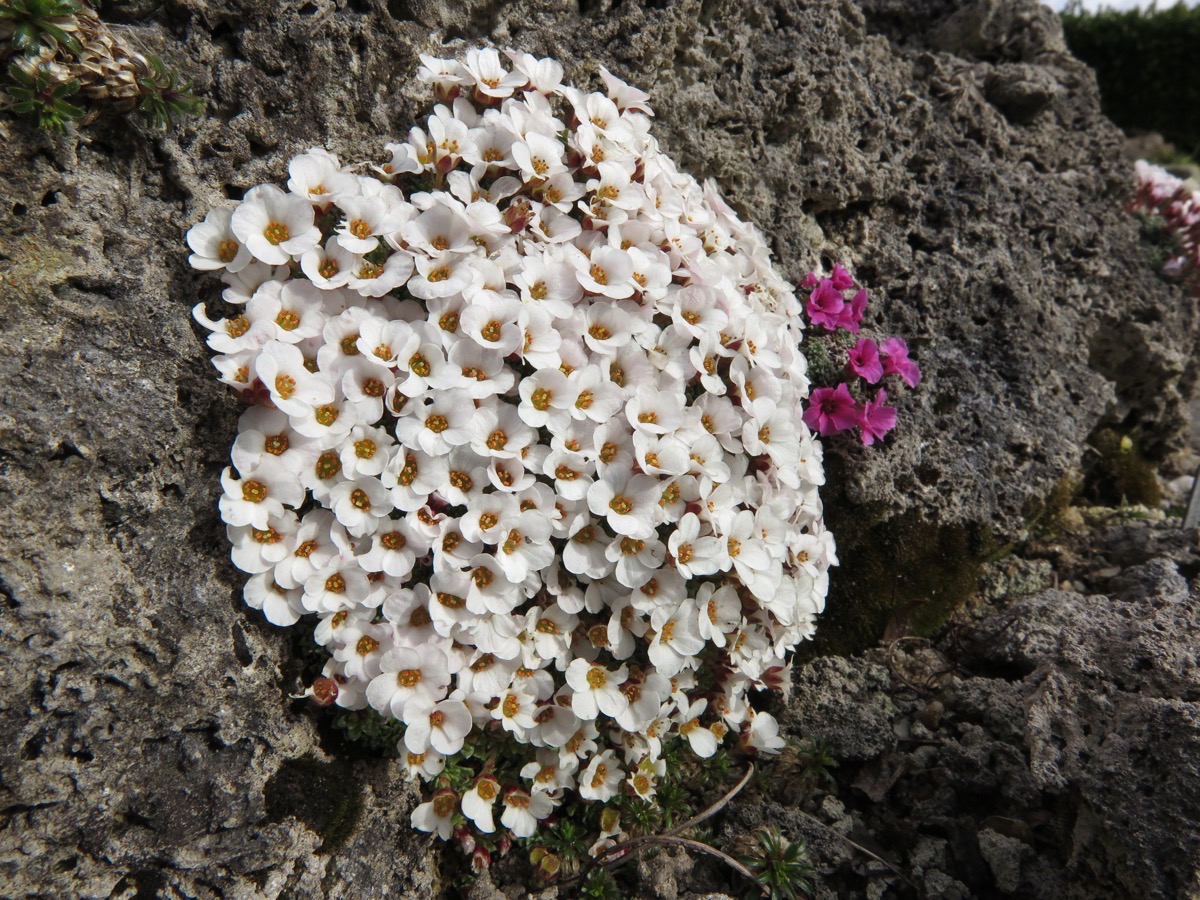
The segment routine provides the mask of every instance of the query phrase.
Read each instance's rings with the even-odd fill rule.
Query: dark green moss
[[[1133,435],[1114,428],[1100,428],[1089,437],[1088,444],[1097,452],[1090,458],[1083,494],[1093,503],[1114,507],[1128,504],[1158,507],[1162,496],[1155,466],[1144,458]]]
[[[267,783],[265,790],[266,809],[271,821],[281,821],[290,815],[303,822],[313,831],[322,837],[322,853],[331,853],[344,844],[360,818],[363,808],[362,787],[351,766],[343,761],[325,762],[309,757],[286,761]]]
[[[1077,471],[1072,471],[1063,476],[1045,497],[1038,499],[1031,499],[1023,510],[1029,534],[1032,538],[1043,539],[1051,537],[1062,532],[1064,515],[1083,489],[1083,475]]]
[[[827,609],[820,622],[815,641],[802,647],[800,659],[829,655],[852,655],[873,646],[888,634],[931,635],[943,625],[951,613],[976,592],[984,563],[999,546],[986,529],[970,526],[932,524],[915,511],[885,521],[885,510],[854,507],[844,498],[828,498],[826,522],[837,538],[841,565],[833,571]],[[832,484],[837,484],[836,463],[830,467]]]

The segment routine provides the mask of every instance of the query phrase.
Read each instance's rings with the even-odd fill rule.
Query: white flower
[[[429,135],[434,145],[434,164],[437,171],[447,172],[454,168],[462,158],[464,153],[473,152],[474,146],[470,134],[470,128],[474,125],[474,121],[467,121],[462,117],[470,115],[471,105],[464,100],[456,99],[453,111],[443,105],[436,106],[433,114],[428,121]]]
[[[383,195],[374,196],[348,197],[340,199],[338,204],[345,217],[338,229],[338,239],[341,246],[355,254],[368,254],[379,246],[379,236],[397,231],[402,221],[403,210]]]
[[[406,415],[396,423],[396,437],[405,445],[432,455],[446,454],[452,447],[468,444],[470,438],[469,427],[474,408],[471,398],[464,390],[447,390],[416,403],[410,403]]]
[[[297,477],[277,463],[263,460],[262,465],[239,479],[234,476],[232,469],[227,467],[222,474],[223,495],[220,501],[220,508],[223,520],[231,526],[250,526],[262,530],[269,529],[269,518],[283,518],[285,505],[298,508],[303,501],[303,490]]]
[[[536,832],[539,821],[548,817],[555,807],[544,791],[536,791],[532,794],[518,789],[514,789],[507,792],[504,797],[504,810],[501,816],[501,823],[511,831],[515,837],[521,838],[530,837]]]
[[[536,658],[542,660],[553,660],[557,666],[564,660],[570,648],[573,632],[579,621],[577,616],[567,612],[556,606],[535,610],[525,631],[533,645],[533,653]]]
[[[289,175],[288,188],[293,194],[304,198],[314,204],[323,205],[332,201],[339,195],[355,195],[358,190],[358,181],[352,173],[342,171],[335,156],[319,148],[314,148],[296,157],[289,164]]]
[[[192,227],[187,234],[187,242],[193,253],[189,258],[189,263],[193,268],[209,271],[223,268],[235,273],[240,271],[253,259],[250,249],[236,238],[230,226],[232,212],[224,209],[213,209],[206,216],[204,221]]]
[[[535,727],[536,723],[535,715],[536,711],[535,698],[526,690],[514,685],[500,695],[499,701],[491,713],[493,720],[498,720],[506,731],[513,732],[520,738],[526,737],[529,730]]]
[[[609,97],[614,100],[617,107],[624,111],[635,111],[653,115],[652,109],[645,103],[649,98],[648,94],[627,84],[615,76],[602,66],[600,70],[600,74],[607,88]]]
[[[752,713],[749,726],[744,735],[747,746],[752,747],[763,753],[771,755],[776,754],[786,746],[786,741],[781,737],[778,721],[767,712]]]
[[[602,356],[615,356],[620,349],[628,344],[631,337],[631,317],[618,306],[599,303],[594,303],[586,309],[585,316],[586,330],[584,334],[584,342],[593,352]]]
[[[520,289],[522,298],[526,303],[538,303],[556,318],[561,319],[571,316],[574,304],[582,297],[583,289],[575,275],[575,269],[557,253],[551,250],[541,253],[531,253],[522,260],[522,269],[513,275],[513,283]]]
[[[706,709],[708,700],[702,699],[693,703],[681,705],[674,716],[678,722],[678,733],[687,739],[694,753],[703,758],[708,758],[714,755],[719,746],[719,740],[711,729],[701,725],[699,719]]]
[[[653,435],[670,434],[681,426],[683,419],[683,409],[682,398],[676,393],[669,391],[661,391],[649,384],[640,384],[625,408],[626,416],[634,430]]]
[[[717,518],[718,532],[726,541],[726,551],[738,576],[759,600],[769,599],[779,580],[771,576],[779,566],[770,557],[754,526],[754,514],[748,510],[726,510]]]
[[[412,247],[423,251],[430,256],[439,259],[445,254],[467,254],[473,252],[475,247],[471,240],[471,225],[461,205],[437,204],[419,215],[403,227],[402,234],[406,243]]]
[[[469,49],[462,67],[465,72],[473,81],[476,92],[486,97],[503,98],[511,96],[515,88],[524,85],[528,79],[523,74],[506,70],[500,60],[498,52],[490,47],[479,50]]]
[[[351,481],[342,482],[331,489],[329,501],[336,517],[351,536],[360,537],[374,533],[380,525],[380,520],[386,518],[394,508],[388,491],[376,477],[361,477]]]
[[[442,840],[448,840],[453,830],[453,817],[459,806],[457,795],[452,790],[444,789],[435,793],[430,800],[418,805],[411,814],[410,823],[413,828],[425,832],[436,832]]]
[[[481,282],[479,271],[473,262],[471,256],[448,253],[436,258],[417,256],[414,261],[417,272],[407,283],[408,291],[414,296],[423,300],[448,297],[462,293],[470,287],[478,287]]]
[[[465,335],[481,347],[502,357],[510,355],[523,345],[523,333],[517,322],[521,309],[521,302],[513,295],[484,290],[476,293],[472,302],[464,311],[460,319],[460,327]]]
[[[417,79],[434,85],[444,92],[464,82],[466,74],[462,65],[457,60],[436,58],[425,54],[419,54],[422,65],[417,71]]]
[[[266,328],[271,339],[292,344],[311,339],[320,335],[326,323],[321,292],[305,281],[289,281],[280,286],[276,283],[271,283],[271,289],[266,284],[256,292],[247,305],[246,315],[256,320],[270,323]]]
[[[319,245],[301,255],[300,260],[301,269],[313,285],[323,290],[335,290],[348,284],[358,265],[358,257],[349,250],[342,246],[337,237],[331,237],[325,243],[323,247]]]
[[[564,146],[557,138],[535,132],[525,134],[524,139],[513,143],[511,150],[513,159],[525,180],[548,179],[567,171],[562,159]]]
[[[231,452],[231,457],[235,467],[240,471],[248,471],[258,467],[265,458],[273,458],[287,470],[298,473],[307,465],[311,465],[317,454],[314,442],[290,429],[288,416],[280,411],[255,405],[242,414],[238,422],[239,433]]]
[[[367,699],[376,710],[407,722],[405,715],[407,704],[414,699],[435,703],[443,699],[450,681],[450,675],[446,655],[440,647],[428,644],[417,647],[397,647],[388,651],[380,661],[381,674],[371,680],[367,690]]]
[[[620,688],[628,676],[628,669],[624,666],[611,670],[578,657],[571,662],[566,671],[566,681],[574,692],[571,696],[571,708],[583,720],[594,720],[600,712],[611,717],[623,712],[630,704]]]
[[[461,751],[465,738],[472,729],[472,719],[465,703],[453,698],[434,703],[423,697],[412,697],[405,707],[407,725],[403,740],[409,751],[415,753],[425,752],[431,747],[439,753],[449,756]]]
[[[528,88],[546,94],[556,93],[562,85],[563,68],[557,61],[547,58],[538,59],[527,53],[518,53],[508,49],[506,53],[514,65],[515,70],[521,74],[528,81]]]
[[[306,611],[319,613],[349,610],[366,601],[370,591],[370,585],[365,572],[351,561],[335,558],[329,566],[315,571],[305,579],[302,602]]]
[[[300,590],[281,587],[271,576],[269,571],[252,576],[247,582],[242,596],[250,608],[262,610],[268,621],[276,626],[287,626],[297,623],[305,610],[300,601]]]
[[[621,536],[614,539],[606,549],[606,555],[610,562],[615,562],[615,577],[620,584],[630,588],[639,588],[650,580],[664,560],[666,549],[662,542],[655,539],[647,540]]]
[[[387,467],[396,444],[386,430],[357,424],[348,434],[339,454],[343,472],[349,479],[362,476],[378,477]]]
[[[623,299],[633,296],[635,285],[632,278],[633,272],[633,262],[627,253],[617,248],[605,246],[593,251],[590,257],[580,254],[572,258],[579,284],[588,293],[615,299]]]
[[[243,243],[256,258],[271,265],[281,265],[289,262],[292,256],[298,257],[320,243],[321,233],[314,223],[313,207],[307,199],[287,193],[272,185],[263,185],[250,190],[232,214],[230,227],[237,239]]]
[[[381,264],[364,258],[358,258],[346,281],[346,288],[367,297],[382,297],[404,284],[412,273],[414,266],[414,260],[408,252],[400,251],[390,254]]]
[[[391,645],[392,629],[387,623],[373,624],[361,619],[357,619],[342,630],[337,637],[341,647],[336,647],[333,652],[334,659],[343,664],[343,674],[349,679],[365,682],[379,674],[379,662],[382,655]]]
[[[587,515],[583,514],[578,517],[563,551],[563,564],[567,570],[577,575],[585,575],[592,579],[601,579],[613,571],[614,563],[608,560],[606,553],[608,542],[607,537]]]
[[[665,776],[667,767],[665,760],[648,758],[640,761],[636,769],[629,775],[627,782],[635,794],[644,800],[650,800],[655,796],[657,783]]]
[[[446,761],[444,756],[433,751],[420,754],[407,753],[401,755],[401,763],[404,767],[410,780],[414,780],[418,777],[426,781],[434,779],[444,770]]]
[[[242,571],[252,574],[264,573],[271,570],[291,553],[299,523],[295,513],[285,509],[283,515],[268,518],[267,527],[262,529],[255,528],[251,525],[227,526],[227,535],[232,545],[231,555],[234,565]]]
[[[697,656],[707,642],[700,636],[697,618],[697,607],[693,601],[686,600],[661,621],[658,616],[652,617],[652,624],[657,632],[647,651],[658,672],[669,677],[676,675],[684,668],[691,668]]]
[[[495,558],[489,554],[482,553],[474,556],[470,562],[470,571],[471,577],[467,596],[468,608],[480,616],[491,614],[507,616],[522,598],[519,588],[519,584],[509,580]],[[503,637],[515,637],[519,630],[505,628]],[[508,652],[503,657],[509,658]]]
[[[549,425],[562,426],[569,421],[570,415],[567,411],[575,400],[566,377],[560,370],[544,370],[536,371],[532,376],[524,378],[518,386],[521,402],[518,409],[521,420],[534,429]]]
[[[629,707],[616,717],[617,724],[627,732],[640,733],[660,716],[664,702],[671,696],[670,673],[660,672],[648,674],[641,683],[626,685],[623,691],[629,701]]]
[[[698,611],[698,632],[705,641],[712,641],[717,648],[726,646],[726,636],[736,631],[741,620],[742,608],[736,592],[731,586],[725,585],[718,588],[710,583],[703,583],[697,591],[696,600]]]
[[[296,345],[273,341],[264,346],[256,362],[257,373],[269,391],[274,405],[289,416],[298,418],[310,415],[313,409],[331,403],[335,396],[334,388],[328,377],[309,371],[303,353]]]
[[[494,804],[499,792],[499,783],[491,776],[484,776],[477,780],[470,790],[463,795],[461,803],[462,812],[475,826],[481,832],[490,834],[495,831],[493,814]]]
[[[722,542],[714,536],[701,536],[701,524],[699,518],[693,513],[689,512],[683,516],[668,542],[668,549],[678,571],[686,578],[713,574],[728,567]]]
[[[616,761],[615,754],[613,750],[606,750],[593,756],[578,777],[578,788],[580,796],[586,799],[604,802],[613,798],[619,791],[620,784],[625,774]]]
[[[653,536],[659,517],[659,485],[655,478],[627,471],[609,469],[589,489],[587,495],[588,506],[595,515],[604,516],[608,525],[618,535],[639,539],[646,539]]]

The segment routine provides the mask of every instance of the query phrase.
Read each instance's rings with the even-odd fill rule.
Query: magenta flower
[[[855,284],[853,279],[845,268],[839,264],[835,264],[833,268],[833,272],[831,280],[833,287],[839,291],[845,291],[851,289]]]
[[[822,279],[817,287],[811,294],[806,307],[806,312],[811,322],[815,325],[821,325],[830,330],[835,330],[839,327],[845,304],[842,294],[836,290],[828,279]]]
[[[858,424],[861,429],[861,435],[862,443],[866,446],[872,445],[876,439],[881,439],[896,425],[896,408],[884,406],[887,400],[886,390],[880,389],[877,393],[874,401],[869,400],[858,408]]]
[[[899,374],[909,387],[916,387],[921,381],[921,373],[917,364],[908,358],[908,349],[906,343],[901,339],[893,337],[884,341],[880,349],[883,361],[883,369],[884,375]]]
[[[837,433],[860,424],[858,405],[850,394],[847,385],[843,383],[834,388],[819,388],[814,390],[810,396],[809,403],[803,414],[803,420],[808,427],[816,431],[823,437]]]
[[[819,279],[815,272],[809,271],[804,277],[801,283],[802,288],[810,290],[818,284]]]
[[[855,295],[849,304],[856,322],[861,322],[868,302],[867,290],[860,289]]]
[[[879,357],[878,347],[874,340],[867,338],[861,338],[854,347],[849,350],[849,369],[856,375],[864,379],[870,384],[877,384],[883,377],[883,367]]]
[[[867,302],[867,294],[865,290],[860,290],[849,303],[845,305],[838,319],[838,326],[854,334],[858,333]]]

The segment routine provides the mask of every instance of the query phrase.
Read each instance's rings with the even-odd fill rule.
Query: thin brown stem
[[[665,833],[668,835],[677,835],[699,824],[715,815],[731,802],[734,797],[745,787],[755,772],[754,764],[750,763],[746,772],[740,781],[728,792],[716,802],[687,821]]]
[[[735,859],[714,847],[699,841],[678,836],[683,832],[694,827],[715,815],[727,806],[746,785],[754,774],[755,768],[752,762],[746,772],[737,784],[717,801],[690,819],[661,835],[646,835],[633,838],[621,844],[614,845],[599,853],[593,861],[593,866],[611,869],[623,865],[635,857],[625,851],[633,850],[643,845],[662,844],[681,846],[719,858],[736,871],[751,881],[755,881],[753,873]],[[588,870],[586,869],[558,884],[564,886],[582,878]]]
[[[846,844],[870,857],[886,867],[917,892],[919,896],[923,895],[920,888],[904,874],[900,868],[864,846],[854,841],[812,815],[802,810],[795,810],[801,815],[823,829],[836,836]]]
[[[688,838],[684,838],[673,834],[647,835],[631,839],[623,844],[614,846],[600,855],[601,859],[619,851],[628,851],[636,849],[642,845],[654,845],[680,846],[692,851],[709,855],[720,860],[751,882],[757,883],[754,875],[748,868],[726,853],[708,844]],[[624,856],[619,860],[613,861],[613,865],[626,861]],[[760,885],[760,889],[765,897],[767,893]],[[600,863],[606,867],[610,864]]]

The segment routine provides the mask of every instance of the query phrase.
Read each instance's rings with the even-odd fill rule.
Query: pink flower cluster
[[[846,349],[845,373],[858,382],[854,386],[866,397],[868,387],[877,387],[874,398],[856,399],[849,381],[813,389],[802,420],[822,438],[858,427],[863,444],[868,446],[883,438],[896,425],[896,409],[887,405],[888,393],[881,385],[887,376],[899,376],[911,389],[921,382],[921,372],[916,362],[909,358],[907,345],[901,338],[891,337],[880,342],[861,336],[853,346]],[[835,263],[831,277],[822,278],[812,271],[802,280],[802,286],[811,292],[804,309],[810,322],[832,334],[843,330],[857,336],[868,301],[867,291],[858,287],[846,269]]]
[[[1190,190],[1185,182],[1161,168],[1139,159],[1135,167],[1137,182],[1136,192],[1129,206],[1131,212],[1163,218],[1165,230],[1178,242],[1178,253],[1167,260],[1163,268],[1164,273],[1186,279],[1200,286],[1200,192]]]

